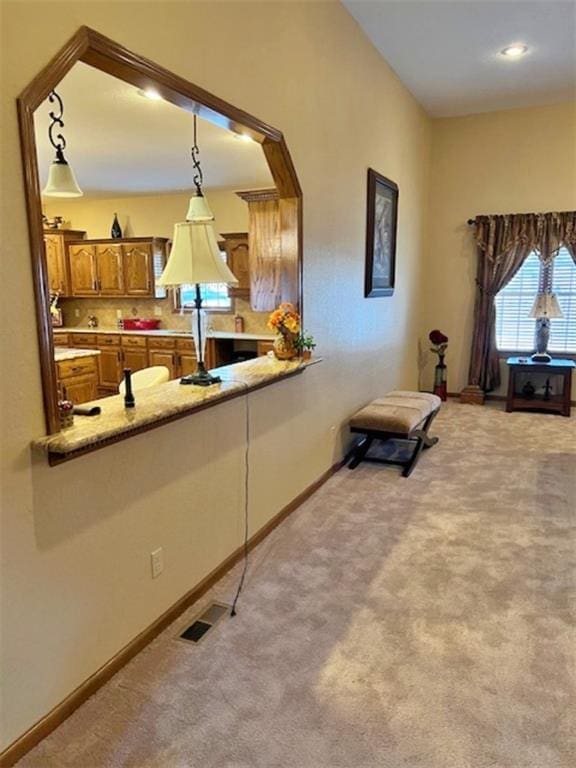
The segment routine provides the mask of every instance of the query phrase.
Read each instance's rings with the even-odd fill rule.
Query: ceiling
[[[576,3],[572,0],[341,0],[374,45],[423,107],[432,117],[452,116],[561,102],[576,99]],[[503,47],[519,41],[529,46],[528,54],[520,59],[509,60],[499,54]]]
[[[95,196],[163,193],[193,189],[193,169],[190,156],[193,134],[193,114],[162,100],[155,101],[141,96],[135,87],[82,63],[77,63],[56,88],[64,103],[64,133],[67,143],[65,154],[85,195]],[[198,119],[198,140],[205,189],[248,189],[274,186],[261,146],[257,143],[238,140],[233,132]],[[41,185],[46,181],[49,165],[54,158],[54,150],[48,140],[49,113],[53,106],[46,101],[35,113],[35,124]]]

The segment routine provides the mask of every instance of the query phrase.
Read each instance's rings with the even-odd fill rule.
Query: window
[[[202,305],[203,309],[207,309],[230,310],[232,306],[231,298],[228,292],[228,286],[223,283],[215,283],[201,286]],[[183,309],[193,309],[195,297],[195,285],[181,285],[179,292],[179,306]],[[221,251],[221,256],[225,262],[227,257],[225,252]]]
[[[576,266],[567,248],[561,248],[549,266],[543,266],[536,253],[531,253],[515,276],[496,297],[496,340],[498,349],[514,351],[532,351],[535,347],[536,320],[528,317],[535,297],[540,286],[549,286],[556,295],[564,317],[551,320],[549,351],[559,353],[576,353]]]

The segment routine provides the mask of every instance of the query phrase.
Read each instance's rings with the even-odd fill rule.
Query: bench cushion
[[[408,434],[425,420],[432,412],[437,410],[441,404],[440,398],[433,394],[407,391],[394,391],[381,398],[375,400],[357,412],[352,418],[350,423],[353,428],[359,430],[390,432],[401,434]]]

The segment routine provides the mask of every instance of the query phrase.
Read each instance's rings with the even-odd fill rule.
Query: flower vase
[[[273,343],[273,348],[276,358],[280,360],[290,360],[297,356],[297,350],[295,344],[295,334],[287,332],[285,333],[279,333]]]
[[[433,393],[439,397],[443,401],[447,401],[447,367],[444,362],[444,355],[439,354],[439,361],[435,368],[434,384]]]

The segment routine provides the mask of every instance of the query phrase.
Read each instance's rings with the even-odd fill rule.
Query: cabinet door
[[[229,267],[239,282],[237,286],[230,286],[229,291],[229,295],[234,297],[249,298],[250,292],[250,275],[249,262],[248,235],[232,238],[225,235],[225,248],[227,255],[227,262]]]
[[[152,249],[150,244],[146,243],[137,243],[122,245],[123,255],[124,281],[124,289],[126,295],[142,295],[149,296],[153,295],[152,277]]]
[[[116,295],[122,295],[124,291],[122,254],[122,245],[96,245],[96,259],[99,294],[103,296]]]
[[[186,376],[195,373],[197,368],[197,362],[195,354],[187,352],[179,352],[178,355],[178,372],[180,376]]]
[[[257,352],[258,356],[264,356],[268,354],[268,352],[274,349],[274,341],[259,340],[257,343]]]
[[[148,367],[148,353],[146,349],[132,348],[125,348],[122,350],[123,362],[123,368],[129,368],[133,372]]]
[[[88,374],[88,375],[69,378],[62,381],[61,384],[65,389],[66,397],[76,405],[94,400],[98,398],[97,389],[97,378],[95,374]]]
[[[93,296],[98,294],[97,281],[95,247],[92,245],[70,245],[69,250],[70,278],[71,288],[71,295],[76,296]]]
[[[106,388],[115,389],[123,378],[121,352],[120,348],[100,348],[101,353],[98,357],[99,375],[99,386]]]
[[[65,260],[64,241],[62,235],[45,234],[44,238],[46,254],[48,273],[49,290],[53,293],[59,292],[61,296],[66,296],[69,292]]]
[[[166,366],[169,370],[169,378],[172,379],[177,378],[178,374],[176,366],[175,353],[169,350],[153,349],[149,349],[149,366]]]

